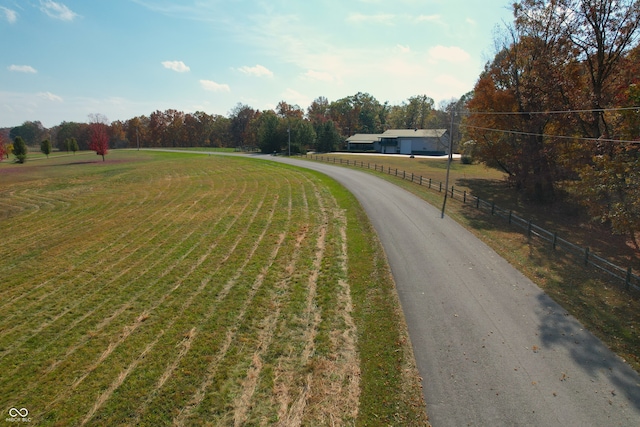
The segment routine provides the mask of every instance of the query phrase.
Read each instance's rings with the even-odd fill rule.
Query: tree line
[[[187,113],[173,109],[155,111],[148,116],[142,115],[123,121],[117,120],[109,123],[101,117],[101,122],[106,125],[109,148],[164,147],[228,147],[259,150],[266,153],[290,151],[296,153],[311,150],[326,152],[340,149],[346,138],[356,133],[381,133],[390,128],[424,128],[448,126],[447,111],[455,101],[442,104],[441,109],[436,108],[433,99],[425,95],[413,96],[400,104],[391,106],[387,103],[381,103],[369,93],[359,93],[331,102],[324,97],[318,97],[305,110],[300,106],[281,101],[274,110],[257,110],[248,105],[239,103],[225,116],[203,112]],[[36,146],[46,139],[52,141],[53,147],[65,151],[90,150],[93,116],[88,123],[64,122],[47,130],[39,121],[29,121],[8,130],[7,139],[13,142],[19,135],[28,146]]]

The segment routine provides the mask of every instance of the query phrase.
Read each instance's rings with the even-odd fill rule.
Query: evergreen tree
[[[48,156],[51,152],[52,151],[52,147],[51,143],[48,139],[44,139],[46,140],[41,141],[41,152],[45,154],[47,157],[48,159]]]
[[[26,144],[24,140],[21,136],[17,136],[14,141],[13,148],[13,152],[16,157],[16,161],[19,163],[23,163],[26,161],[27,153],[27,148]]]

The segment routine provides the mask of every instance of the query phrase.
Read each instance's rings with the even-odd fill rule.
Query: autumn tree
[[[386,103],[382,104],[374,97],[367,93],[358,92],[354,95],[346,97],[330,103],[329,108],[328,116],[334,123],[336,127],[343,136],[347,137],[357,133],[382,133],[387,125],[386,121],[390,107]]]
[[[474,89],[474,95],[467,105],[471,114],[466,123],[468,138],[476,141],[478,158],[488,164],[496,166],[504,171],[515,188],[522,191],[529,197],[540,202],[549,202],[555,199],[555,186],[559,173],[556,162],[558,158],[555,141],[544,136],[551,123],[549,116],[541,113],[554,105],[554,93],[547,88],[548,81],[554,81],[552,60],[558,47],[556,39],[512,33],[511,45],[505,45],[483,72]]]
[[[27,148],[26,144],[24,140],[21,136],[17,136],[14,140],[13,147],[13,153],[18,163],[25,163],[27,156]]]
[[[277,106],[275,111],[280,118],[294,120],[298,119],[302,119],[304,115],[304,111],[297,105],[291,105],[284,101],[280,101]]]
[[[209,145],[212,147],[234,147],[231,134],[231,119],[228,118],[221,115],[213,115],[212,122],[209,137]]]
[[[124,128],[125,128],[125,137],[129,143],[129,147],[149,146],[149,125],[150,119],[146,116],[138,116],[126,121]]]
[[[119,120],[116,120],[110,124],[109,129],[110,142],[109,143],[110,147],[117,148],[126,148],[128,145],[128,141],[126,140],[125,123]]]
[[[640,232],[640,114],[636,108],[629,108],[618,111],[612,122],[618,123],[616,137],[621,140],[604,153],[593,157],[591,163],[583,167],[580,171],[580,179],[575,185],[581,201],[587,208],[593,219],[610,225],[614,233],[628,236],[636,248],[640,252],[640,245],[637,237]],[[620,100],[622,106],[636,107],[640,105],[640,88],[639,84],[631,83],[628,88],[624,98]]]
[[[307,117],[316,128],[316,130],[319,125],[323,124],[329,120],[329,103],[326,97],[320,96],[313,101],[307,109]]]
[[[48,159],[48,155],[51,153],[52,149],[52,146],[50,141],[48,140],[50,139],[46,139],[42,141],[41,141],[40,145],[41,151]]]
[[[566,4],[558,11],[559,19],[564,20],[562,28],[576,50],[576,58],[584,67],[584,86],[589,89],[581,91],[577,100],[580,107],[588,106],[591,113],[577,116],[584,135],[594,138],[610,137],[611,133],[604,109],[611,105],[614,95],[613,87],[615,75],[624,56],[637,43],[640,20],[640,2],[636,0],[566,0]],[[570,93],[566,98],[571,99]]]
[[[5,160],[4,159],[6,155],[8,159],[8,148],[6,142],[6,140],[3,134],[0,134],[0,161],[1,161]]]
[[[97,155],[101,155],[104,163],[105,159],[105,155],[108,154],[110,136],[108,132],[109,125],[106,116],[99,114],[91,114],[89,127],[90,135],[90,149],[96,152]]]
[[[259,115],[259,111],[253,109],[247,105],[239,103],[230,111],[230,132],[233,144],[237,147],[245,145],[257,145],[255,129],[251,130],[249,125],[254,118]]]

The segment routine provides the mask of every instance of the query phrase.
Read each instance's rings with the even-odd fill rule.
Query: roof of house
[[[361,144],[373,144],[373,143],[378,141],[381,135],[379,134],[356,134],[346,139],[348,140],[346,141],[350,143]]]
[[[391,129],[384,132],[380,137],[383,138],[406,138],[410,137],[427,138],[439,138],[443,136],[447,131],[446,129]]]

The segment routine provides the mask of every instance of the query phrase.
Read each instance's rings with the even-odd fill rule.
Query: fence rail
[[[369,169],[396,176],[438,192],[447,191],[447,196],[452,199],[473,206],[478,210],[503,219],[513,226],[521,230],[528,238],[548,245],[554,250],[568,255],[577,263],[582,263],[586,266],[592,266],[608,274],[617,280],[628,291],[640,292],[640,276],[634,273],[632,267],[623,268],[603,258],[592,252],[589,247],[582,247],[574,244],[558,236],[556,232],[549,231],[535,224],[531,221],[520,217],[509,210],[504,209],[491,202],[484,200],[465,191],[458,190],[453,186],[449,189],[444,189],[442,182],[397,169],[374,163],[355,160],[333,158],[307,153],[306,157],[314,160]]]

